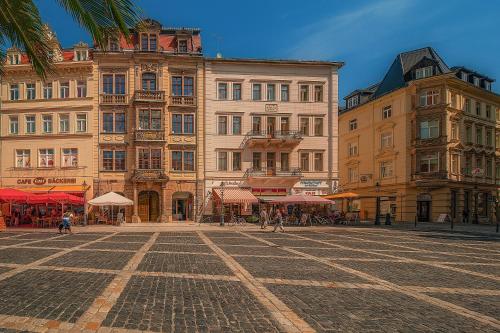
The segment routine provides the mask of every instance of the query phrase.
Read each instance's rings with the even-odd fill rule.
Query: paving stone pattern
[[[164,253],[148,252],[138,267],[138,271],[157,272],[186,273],[219,275],[232,275],[230,270],[218,257],[211,255],[190,254],[178,253]]]
[[[104,326],[131,329],[145,330],[161,332],[278,332],[279,328],[264,307],[238,282],[156,277],[133,277],[130,281],[116,304],[111,310],[103,323]]]
[[[0,282],[0,314],[42,318],[74,322],[80,317],[93,301],[96,296],[111,282],[113,276],[108,274],[100,274],[81,272],[71,272],[36,270],[28,270]]]
[[[319,228],[302,228],[284,233],[275,233],[255,227],[221,228],[214,226],[213,230],[198,233],[197,229],[159,233],[126,231],[117,233],[91,232],[63,235],[51,232],[18,232],[0,233],[0,332],[102,331],[119,330],[124,333],[139,330],[159,332],[287,332],[295,325],[295,331],[346,332],[500,332],[500,243],[497,238],[484,236],[478,237],[457,233],[403,231],[391,229],[337,227]],[[347,272],[334,265],[340,265],[351,271]],[[458,273],[453,267],[467,271]],[[45,266],[56,266],[53,271]],[[51,260],[39,261],[50,256]]]
[[[62,256],[51,260],[46,263],[45,265],[54,266],[86,268],[103,269],[110,269],[121,270],[128,262],[132,257],[134,253],[132,252],[114,252],[98,251],[94,252],[90,251],[73,251]]]

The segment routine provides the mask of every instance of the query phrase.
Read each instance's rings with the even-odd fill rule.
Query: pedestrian
[[[266,207],[263,207],[263,208],[260,213],[260,217],[261,229],[266,229],[268,222],[269,215],[268,215]]]
[[[73,215],[71,212],[67,211],[64,215],[62,221],[59,225],[59,233],[62,234],[62,231],[64,228],[65,234],[67,230],[68,232],[72,234],[71,225],[71,221],[73,217]]]
[[[278,227],[280,228],[282,232],[285,232],[283,225],[283,216],[281,210],[282,209],[277,209],[276,212],[275,221],[275,225],[273,231],[274,232],[276,231]]]

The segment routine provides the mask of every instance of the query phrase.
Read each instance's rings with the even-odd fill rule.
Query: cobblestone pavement
[[[251,226],[237,229],[229,227],[198,231],[196,226],[184,231],[154,232],[115,231],[111,232],[83,232],[71,235],[61,235],[51,232],[27,231],[0,233],[0,332],[316,332],[500,332],[500,241],[494,236],[365,227],[305,228],[285,233],[274,233]]]

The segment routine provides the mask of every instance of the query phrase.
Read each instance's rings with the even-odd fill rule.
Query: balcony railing
[[[414,174],[413,175],[413,180],[420,181],[421,181],[444,180],[448,178],[448,173],[445,171],[440,171],[436,172],[418,172]]]
[[[100,97],[100,104],[115,105],[119,105],[128,104],[128,95],[122,94],[101,94]]]
[[[170,104],[168,105],[177,106],[196,106],[197,100],[195,96],[170,96]]]
[[[165,141],[165,134],[164,130],[136,130],[135,133],[135,140],[138,141]]]
[[[256,142],[291,143],[296,143],[300,142],[303,138],[302,132],[298,131],[285,130],[283,131],[251,131],[246,134],[240,146],[242,148],[249,143],[253,142],[258,143]]]
[[[250,168],[246,170],[245,174],[245,178],[252,177],[301,177],[302,175],[302,171],[298,168],[294,168],[287,170],[279,170],[276,168],[259,168],[261,169],[254,168]]]
[[[136,101],[151,102],[165,102],[165,95],[164,91],[156,91],[140,90],[136,90],[135,93],[134,100]]]
[[[135,169],[134,172],[133,176],[134,180],[139,181],[168,181],[168,176],[166,176],[165,171],[162,169]]]

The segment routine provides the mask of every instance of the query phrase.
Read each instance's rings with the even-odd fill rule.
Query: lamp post
[[[83,193],[84,203],[83,222],[86,227],[87,224],[87,205],[86,198],[87,184],[85,180],[84,180],[82,184],[82,189]]]
[[[380,185],[378,181],[375,185],[376,189],[376,212],[375,221],[375,225],[380,225],[380,194],[379,196],[380,190]]]
[[[224,220],[224,196],[225,182],[222,181],[220,185],[221,189],[221,215],[220,226],[224,226],[225,225]]]

